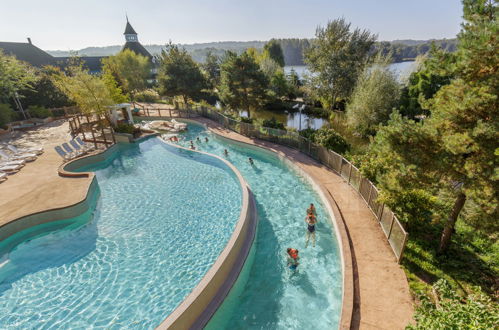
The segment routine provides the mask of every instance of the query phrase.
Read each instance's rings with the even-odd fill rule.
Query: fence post
[[[370,208],[370,204],[372,195],[373,185],[370,181],[368,181],[370,184],[370,188],[369,192],[368,199],[367,203],[369,208]]]
[[[398,264],[400,264],[403,257],[403,256],[405,249],[408,238],[408,234],[406,232],[405,234],[403,244],[401,249],[400,254],[398,257],[398,261],[397,259]]]
[[[392,220],[390,226],[389,232],[387,238],[389,240],[391,236],[392,231],[395,218],[395,216],[393,212],[392,213]]]
[[[352,169],[353,165],[350,163],[349,163],[350,165],[348,178],[348,182],[350,185],[351,177]]]
[[[379,221],[381,221],[383,215],[384,209],[384,204],[381,204],[380,207],[381,207],[381,211],[378,217],[378,215],[377,214],[378,220]]]

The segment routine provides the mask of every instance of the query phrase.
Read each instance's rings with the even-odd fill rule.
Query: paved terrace
[[[58,168],[62,163],[62,158],[54,151],[54,146],[70,140],[69,127],[67,122],[57,121],[25,133],[16,139],[18,141],[6,140],[9,136],[2,136],[2,142],[13,142],[22,144],[26,146],[33,145],[42,145],[45,151],[34,162],[30,162],[17,173],[9,176],[7,181],[0,184],[0,226],[18,218],[31,214],[51,209],[69,206],[77,203],[85,199],[92,178],[63,178],[58,175]]]
[[[246,137],[222,127],[215,122],[205,118],[195,118],[200,122],[207,125],[212,131],[227,138],[267,148],[291,160],[312,177],[314,181],[330,194],[336,203],[343,217],[350,239],[350,246],[353,257],[353,269],[355,285],[352,324],[352,329],[403,329],[411,322],[413,313],[413,305],[405,273],[397,263],[394,255],[377,221],[360,195],[338,175],[299,151],[269,142]]]

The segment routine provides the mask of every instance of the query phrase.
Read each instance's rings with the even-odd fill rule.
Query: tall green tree
[[[267,56],[271,59],[275,61],[280,67],[284,67],[285,66],[285,62],[284,58],[283,51],[280,44],[277,40],[273,39],[272,39],[264,45],[263,52]]]
[[[206,55],[205,61],[202,65],[202,67],[205,73],[206,73],[207,79],[212,88],[215,88],[220,82],[220,58],[213,53],[214,52],[209,51]]]
[[[66,68],[66,71],[52,76],[53,82],[56,87],[78,106],[83,113],[90,114],[94,113],[105,114],[111,105],[115,104],[112,93],[103,78],[99,76],[91,75],[87,70],[83,68],[81,64],[74,60],[71,65]]]
[[[37,80],[35,73],[35,69],[29,65],[16,59],[15,57],[4,54],[0,48],[0,102],[8,103],[10,99],[23,90],[31,89]]]
[[[243,109],[247,111],[249,117],[251,109],[256,109],[265,103],[267,96],[266,90],[269,82],[267,78],[253,58],[246,52],[238,56],[238,55],[232,52],[228,52],[221,66],[221,82],[219,90],[220,97],[223,103],[227,105],[234,110]]]
[[[61,93],[53,84],[52,75],[60,74],[60,69],[53,66],[46,66],[36,71],[37,80],[32,85],[32,87],[23,89],[19,92],[23,97],[22,103],[25,107],[32,106],[40,106],[48,108],[55,108],[67,106],[72,104],[65,94]]]
[[[361,75],[353,92],[350,101],[346,106],[347,113],[346,113],[348,125],[356,132],[363,136],[374,135],[380,124],[386,124],[392,111],[398,104],[400,92],[400,87],[394,74],[389,68],[390,58],[386,57],[378,56],[373,65],[365,68]]]
[[[166,47],[162,52],[159,59],[160,63],[158,74],[158,83],[161,91],[164,95],[171,96],[181,96],[186,105],[188,100],[200,96],[203,89],[207,88],[207,82],[201,71],[199,66],[193,60],[186,50],[170,43]]]
[[[128,49],[125,49],[117,54],[106,58],[102,59],[103,69],[103,73],[112,75],[124,93],[129,95],[133,101],[135,94],[147,88],[147,81],[151,76],[151,64],[148,57],[138,54]]]
[[[325,28],[319,26],[316,31],[316,39],[313,40],[310,47],[305,53],[305,60],[308,65],[311,72],[310,87],[314,90],[316,95],[326,108],[334,109],[338,101],[348,99],[352,92],[358,77],[366,65],[369,59],[371,49],[377,37],[366,30],[361,30],[357,28],[351,31],[351,24],[346,22],[344,18],[329,21]]]
[[[499,84],[497,70],[499,66],[498,41],[497,2],[483,0],[463,1],[465,22],[459,37],[459,47],[452,81],[438,90],[425,106],[430,110],[430,116],[419,124],[396,113],[388,124],[379,131],[375,138],[372,148],[372,160],[362,167],[364,172],[369,172],[379,182],[387,202],[393,205],[399,204],[401,195],[421,190],[430,195],[426,200],[430,202],[440,199],[445,199],[429,207],[437,217],[446,218],[438,249],[441,253],[448,249],[457,221],[467,204],[473,207],[479,222],[463,217],[462,219],[487,232],[494,232],[498,231],[499,181],[498,171],[499,165],[499,133],[498,106]]]

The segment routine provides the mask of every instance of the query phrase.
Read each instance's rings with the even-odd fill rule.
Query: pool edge
[[[240,183],[243,196],[240,217],[232,234],[224,249],[205,275],[191,292],[156,329],[201,329],[206,325],[222,303],[237,279],[245,263],[255,239],[258,220],[255,200],[249,186],[239,171],[231,163],[216,155],[204,152],[189,149],[170,143],[158,138],[161,142],[177,148],[214,157],[228,166],[236,175]]]
[[[275,151],[263,146],[251,144],[246,142],[233,139],[219,134],[204,123],[195,120],[183,119],[183,121],[193,122],[203,126],[210,130],[210,132],[223,139],[226,139],[237,144],[242,144],[254,148],[261,149],[276,155],[287,164],[291,166],[306,178],[323,201],[327,209],[335,229],[342,263],[343,290],[342,295],[342,310],[340,316],[339,329],[350,329],[352,322],[354,306],[354,293],[355,289],[354,276],[354,262],[352,252],[351,242],[346,224],[340,209],[334,199],[321,184],[317,183],[308,172],[296,164],[283,153],[279,151]]]

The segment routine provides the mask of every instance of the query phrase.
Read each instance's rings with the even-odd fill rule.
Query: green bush
[[[239,117],[239,120],[240,122],[252,124],[254,120],[252,118],[244,117]]]
[[[159,94],[154,90],[152,89],[146,89],[134,95],[135,100],[139,102],[157,102],[160,98]]]
[[[114,131],[118,133],[121,133],[134,134],[135,130],[135,129],[134,125],[126,123],[120,123],[115,127]]]
[[[433,302],[426,296],[421,296],[421,305],[416,309],[415,318],[417,324],[414,326],[411,325],[407,327],[414,330],[425,329],[496,329],[499,322],[499,305],[493,301],[479,289],[476,287],[476,293],[469,295],[465,300],[455,293],[447,281],[441,279],[434,284],[433,287],[438,303]]]
[[[342,136],[332,129],[326,128],[321,128],[315,132],[314,138],[314,142],[323,146],[328,149],[332,150],[338,153],[343,154],[350,150],[350,146]]]
[[[3,128],[9,123],[15,119],[16,115],[15,111],[7,104],[0,104],[0,128]]]
[[[313,143],[315,140],[315,134],[317,130],[316,130],[312,128],[306,128],[308,129],[304,129],[300,131],[299,130],[299,135],[303,137],[312,141]]]
[[[267,119],[263,120],[262,125],[264,127],[268,128],[279,129],[284,130],[285,128],[283,123],[279,122],[275,119],[275,117],[270,118],[272,119]]]
[[[51,111],[46,108],[42,106],[29,106],[27,109],[27,110],[31,117],[35,118],[39,118],[42,119],[50,117],[52,115]]]

